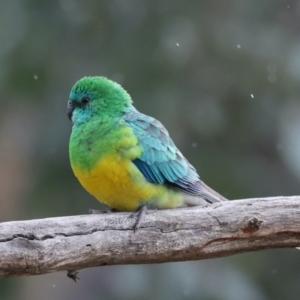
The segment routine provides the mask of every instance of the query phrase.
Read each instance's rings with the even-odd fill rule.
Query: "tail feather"
[[[204,193],[203,197],[208,201],[212,203],[217,202],[224,201],[228,201],[228,199],[224,197],[214,190],[207,185],[202,181],[201,182],[201,183],[204,189]]]
[[[205,205],[208,203],[212,203],[224,201],[228,201],[228,199],[227,199],[214,190],[208,186],[202,181],[200,181],[201,186],[201,190],[198,196],[191,195],[187,194],[182,194],[184,203],[187,206],[198,206]]]

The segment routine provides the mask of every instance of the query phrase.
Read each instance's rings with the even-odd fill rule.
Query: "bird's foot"
[[[137,216],[137,221],[135,225],[134,226],[134,233],[136,233],[140,226],[143,219],[145,215],[146,214],[154,212],[158,211],[156,210],[158,209],[153,210],[149,210],[147,206],[148,205],[142,205],[136,212],[131,215],[131,217],[133,217]]]
[[[116,212],[118,211],[112,208],[108,208],[104,210],[101,210],[89,209],[89,213],[92,214],[100,214],[107,213],[107,214]]]

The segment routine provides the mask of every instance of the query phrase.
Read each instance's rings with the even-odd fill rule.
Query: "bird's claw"
[[[151,212],[156,212],[157,210],[157,208],[156,207],[154,211],[150,211],[147,206],[148,205],[144,205],[140,207],[139,210],[132,214],[131,217],[133,217],[137,216],[137,221],[134,226],[134,233],[136,233],[140,226],[143,219],[145,215]]]
[[[117,210],[115,210],[112,208],[108,208],[104,210],[89,209],[89,214],[101,214],[105,213],[109,214],[110,213],[117,212]]]

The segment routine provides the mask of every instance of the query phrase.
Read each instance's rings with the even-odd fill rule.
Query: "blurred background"
[[[69,92],[76,80],[86,75],[104,75],[122,84],[131,95],[138,109],[162,121],[183,153],[196,168],[206,183],[229,199],[300,194],[300,38],[300,1],[262,0],[220,0],[200,1],[166,0],[159,1],[141,0],[78,1],[74,0],[47,1],[27,0],[0,0],[0,162],[0,222],[4,221],[72,215],[86,214],[89,208],[102,209],[101,205],[85,192],[73,175],[69,165],[68,146],[71,124],[66,115],[66,108]],[[32,277],[12,278],[0,281],[0,299],[34,300],[43,299],[89,300],[100,299],[175,299],[234,300],[300,299],[300,252],[293,249],[264,251],[205,261],[149,265],[101,267],[80,271],[80,281],[76,284],[67,277],[65,272]]]

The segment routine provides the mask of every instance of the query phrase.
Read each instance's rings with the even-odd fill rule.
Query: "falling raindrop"
[[[175,45],[179,47],[180,46],[179,43],[175,43],[177,44]]]
[[[237,44],[237,48],[240,49],[241,49],[241,45],[239,44]]]
[[[254,98],[254,95],[253,94],[249,95],[252,97],[250,98]]]
[[[35,80],[38,80],[38,75],[35,74],[33,77]]]

